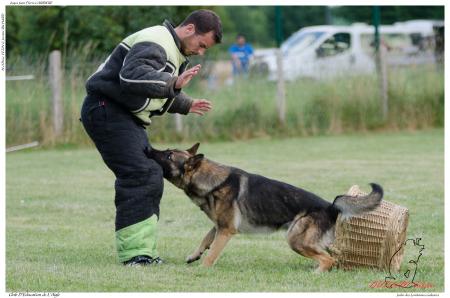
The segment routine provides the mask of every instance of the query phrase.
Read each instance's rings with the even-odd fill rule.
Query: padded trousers
[[[148,158],[144,153],[144,149],[150,146],[145,128],[136,121],[131,114],[110,100],[97,95],[88,95],[84,101],[81,112],[81,120],[86,131],[93,141],[103,160],[116,177],[115,186],[115,200],[116,214],[115,219],[116,245],[119,256],[119,261],[123,262],[137,255],[149,255],[157,258],[156,243],[156,223],[159,216],[159,206],[163,191],[163,176],[161,167],[153,160]]]

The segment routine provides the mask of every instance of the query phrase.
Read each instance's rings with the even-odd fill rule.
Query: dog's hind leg
[[[207,234],[202,241],[200,245],[197,249],[195,249],[197,250],[187,257],[186,262],[189,263],[199,260],[204,251],[209,248],[214,239],[216,233],[216,229],[214,226]]]
[[[216,233],[215,237],[212,243],[209,251],[207,255],[204,259],[202,263],[204,267],[211,267],[215,262],[219,256],[223,249],[227,243],[235,233],[228,230],[223,229],[219,229]]]
[[[335,263],[335,259],[329,255],[324,246],[324,237],[328,237],[322,231],[314,219],[314,218],[308,215],[309,216],[298,216],[291,225],[288,230],[287,239],[288,243],[293,250],[303,256],[316,260],[320,264],[315,272],[320,272],[329,271]]]

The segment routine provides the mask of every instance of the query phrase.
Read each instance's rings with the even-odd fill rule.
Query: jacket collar
[[[174,39],[175,42],[177,47],[180,51],[182,54],[181,47],[181,41],[177,35],[174,29],[174,27],[172,23],[168,20],[166,20],[163,22],[163,26],[165,26],[169,31]]]

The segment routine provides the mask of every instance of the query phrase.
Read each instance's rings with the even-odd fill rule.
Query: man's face
[[[198,55],[204,55],[207,49],[211,47],[215,44],[213,31],[203,34],[196,34],[195,31],[190,34],[188,34],[185,38],[181,39],[181,47],[183,54],[187,56]]]
[[[239,46],[243,46],[245,43],[245,38],[243,36],[239,36],[237,39],[237,43]]]

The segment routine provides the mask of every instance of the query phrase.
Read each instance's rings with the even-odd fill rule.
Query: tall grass
[[[52,124],[51,86],[48,77],[48,56],[28,57],[14,57],[7,60],[7,76],[30,74],[34,75],[34,79],[29,81],[6,81],[6,145],[18,144],[38,140],[45,145],[52,145],[58,143],[85,143],[87,139],[79,121],[81,104],[85,95],[84,84],[86,79],[101,64],[101,59],[92,56],[92,49],[95,45],[89,43],[84,46],[76,49],[69,49],[63,56],[63,87],[64,131],[61,138],[56,139]]]
[[[442,127],[444,123],[444,74],[431,65],[426,66],[390,69],[389,74],[389,114],[386,120],[382,118],[381,105],[379,97],[377,80],[375,75],[344,77],[323,81],[301,79],[286,84],[286,120],[284,124],[279,123],[276,108],[276,84],[260,78],[253,78],[238,81],[232,86],[223,86],[213,89],[206,82],[199,79],[185,91],[195,98],[208,98],[214,103],[213,111],[202,117],[191,115],[183,118],[184,127],[182,134],[176,134],[173,114],[154,118],[149,133],[153,141],[206,140],[223,140],[244,139],[263,136],[302,136],[322,134],[338,134],[346,132],[388,129],[389,130],[412,130],[433,127]],[[82,102],[85,95],[84,86],[85,80],[98,66],[103,60],[91,56],[91,44],[83,48],[69,50],[64,57],[64,135],[56,140],[52,128],[50,93],[47,72],[47,60],[43,58],[32,61],[21,59],[9,59],[7,63],[8,67],[8,75],[31,73],[35,75],[35,81],[7,81],[6,86],[6,143],[12,145],[37,140],[46,145],[61,143],[83,144],[90,143],[78,119]]]

